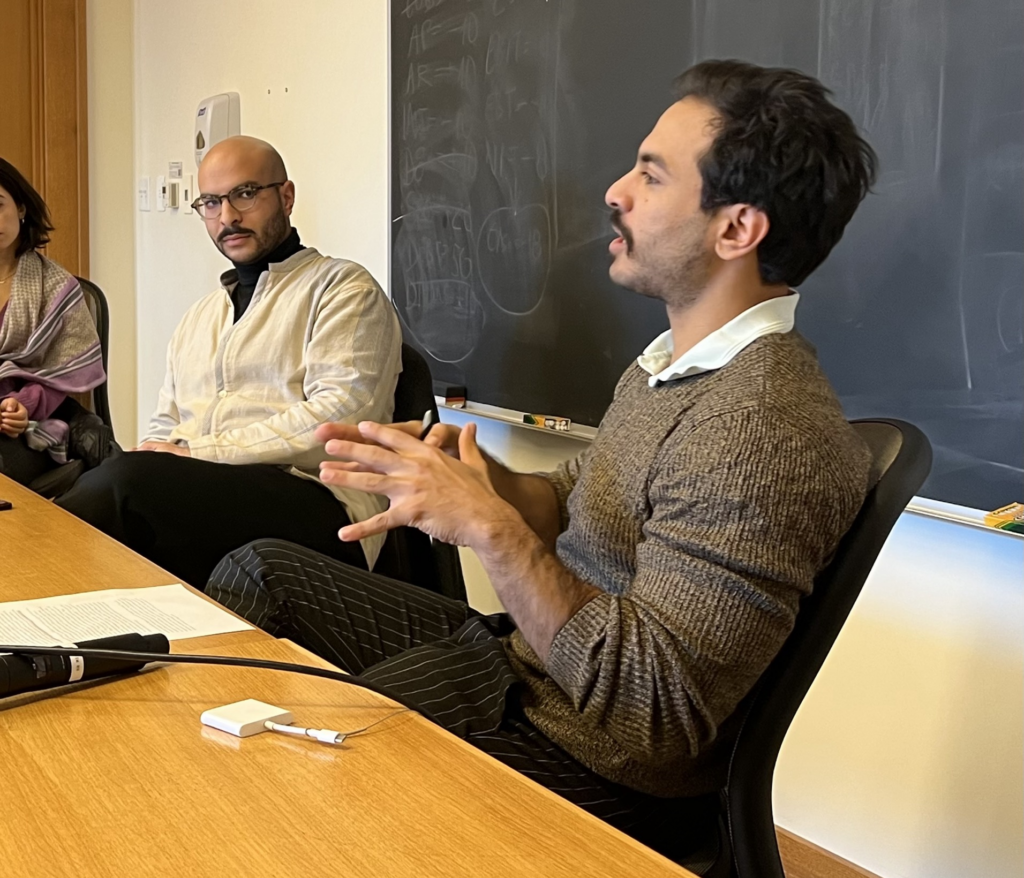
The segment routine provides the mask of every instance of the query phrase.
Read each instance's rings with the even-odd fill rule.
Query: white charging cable
[[[264,727],[271,731],[294,736],[308,737],[323,743],[334,745],[340,745],[350,733],[343,733],[325,729],[304,728],[292,725],[283,725],[269,720],[264,723]]]
[[[299,726],[282,724],[269,720],[265,721],[264,728],[271,731],[293,736],[307,737],[325,744],[340,745],[348,737],[364,733],[374,726],[401,713],[408,712],[407,708],[390,714],[366,726],[356,730],[345,732],[339,732],[327,729],[304,728]]]

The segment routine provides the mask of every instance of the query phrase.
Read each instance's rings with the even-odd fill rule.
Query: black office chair
[[[739,731],[732,747],[726,786],[721,792],[722,810],[719,835],[711,849],[686,858],[682,864],[706,878],[785,878],[777,845],[771,798],[772,781],[779,749],[791,722],[838,635],[893,526],[930,471],[932,454],[929,442],[919,429],[903,421],[879,419],[854,421],[852,425],[871,450],[874,463],[872,474],[873,486],[851,528],[843,538],[832,561],[816,579],[812,593],[802,600],[792,634],[738,709]]]
[[[102,363],[105,375],[107,375],[109,350],[109,310],[105,296],[97,285],[85,278],[77,278],[83,290],[86,304],[95,324],[100,343]],[[108,377],[103,383],[91,391],[91,404],[89,408],[100,417],[104,424],[112,430],[112,422],[110,412],[108,394]]]
[[[48,499],[59,497],[70,489],[85,470],[85,462],[80,459],[74,459],[41,475],[28,486],[31,490]],[[85,278],[77,278],[84,293],[84,300],[96,327],[101,349],[101,359],[105,375],[107,372],[109,349],[109,309],[104,295],[98,286]],[[109,432],[109,439],[114,440],[110,412],[106,377],[103,383],[91,391],[86,407],[100,418]],[[56,415],[61,414],[59,409]]]
[[[432,539],[414,527],[400,527],[389,532],[373,572],[428,589],[457,600],[466,601],[465,585],[457,547]],[[410,346],[402,343],[402,371],[395,390],[395,404],[393,418],[395,422],[421,419],[429,409],[437,419],[438,413],[429,366],[420,353]]]

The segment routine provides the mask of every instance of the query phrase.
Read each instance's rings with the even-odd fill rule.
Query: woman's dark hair
[[[48,209],[42,198],[16,168],[4,159],[0,158],[0,187],[7,191],[19,208],[24,208],[25,214],[20,230],[16,255],[20,256],[26,252],[41,248],[49,242],[49,232],[53,230]]]
[[[702,178],[702,209],[706,211],[733,204],[748,204],[766,212],[770,229],[758,248],[759,272],[764,283],[798,285],[825,260],[875,180],[878,159],[869,144],[859,135],[851,118],[829,100],[830,91],[813,77],[792,69],[766,68],[734,60],[701,62],[683,73],[674,83],[677,98],[694,97],[713,107],[720,117],[714,142],[698,163]]]

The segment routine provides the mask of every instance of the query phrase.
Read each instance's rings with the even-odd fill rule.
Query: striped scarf
[[[84,300],[84,293],[78,281],[57,264],[30,250],[20,258],[9,301],[0,324],[0,400],[16,392],[26,383],[38,384],[65,394],[85,393],[105,381],[100,344],[94,323]],[[65,422],[52,418],[40,421],[31,421],[23,436],[27,445],[35,451],[47,450],[57,463],[66,463],[68,426]]]

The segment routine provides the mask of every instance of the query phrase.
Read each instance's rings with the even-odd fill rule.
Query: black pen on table
[[[427,410],[424,415],[422,421],[422,426],[419,438],[420,441],[425,440],[431,429],[437,422],[434,414],[432,410]]]

